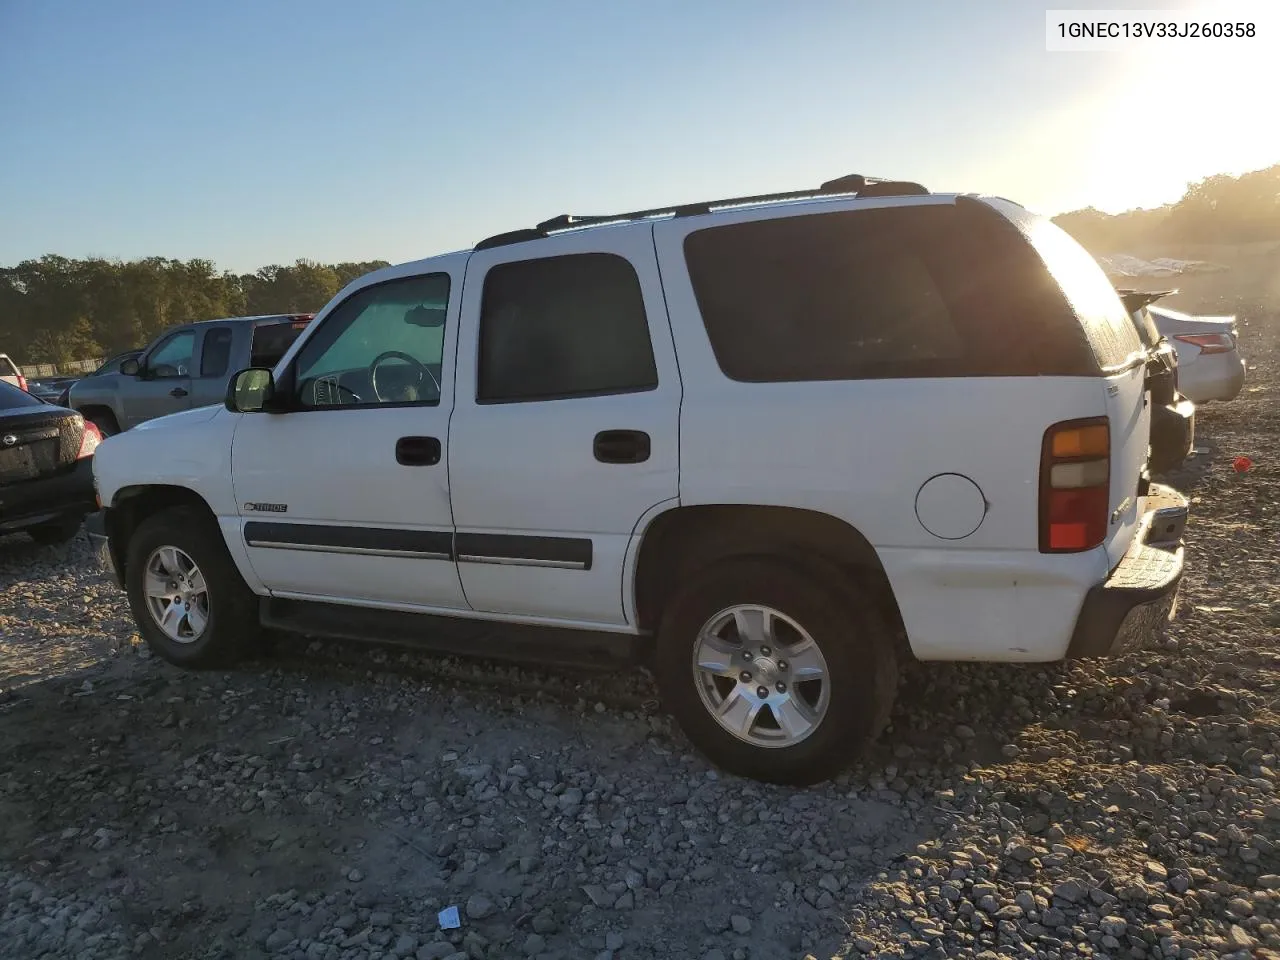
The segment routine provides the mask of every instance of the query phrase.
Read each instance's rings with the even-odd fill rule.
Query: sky
[[[1045,7],[1112,7],[1114,3],[1013,0],[539,0],[347,0],[226,0],[192,4],[163,0],[0,0],[0,266],[51,252],[69,256],[206,258],[237,272],[305,258],[327,262],[425,257],[563,213],[600,213],[810,186],[849,172],[916,180],[933,189],[996,193],[1048,214],[1090,205],[1112,212],[1175,201],[1189,182],[1217,173],[1239,173],[1280,163],[1280,126],[1274,119],[1276,52],[1264,39],[1237,45],[1156,45],[1126,53],[1050,53],[1045,50]],[[1238,14],[1241,4],[1164,0],[1127,6]]]

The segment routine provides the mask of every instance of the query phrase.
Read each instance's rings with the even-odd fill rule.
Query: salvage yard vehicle
[[[1178,390],[1178,355],[1170,340],[1161,334],[1149,312],[1149,305],[1175,291],[1144,292],[1133,290],[1118,290],[1121,299],[1133,320],[1140,339],[1147,350],[1150,373],[1148,380],[1152,401],[1151,444],[1149,467],[1154,472],[1173,470],[1183,463],[1194,446],[1195,404]]]
[[[43,545],[68,541],[79,532],[84,516],[97,510],[91,465],[92,457],[101,439],[95,427],[76,412],[55,406],[5,382],[0,382],[0,535],[23,531]]]
[[[904,659],[1041,662],[1108,654],[1148,639],[1171,613],[1182,571],[1187,499],[1148,480],[1148,357],[1122,302],[1093,258],[1053,223],[1003,199],[929,192],[919,184],[851,176],[812,189],[595,217],[562,216],[478,243],[473,249],[381,269],[350,284],[321,313],[275,367],[239,371],[220,406],[155,419],[103,443],[94,470],[103,509],[92,539],[125,590],[142,635],[160,657],[191,668],[226,663],[252,647],[258,627],[558,660],[576,648],[620,657],[652,656],[664,700],[694,743],[725,769],[764,780],[807,784],[835,775],[885,727]]]
[[[91,420],[106,437],[156,417],[221,402],[233,372],[248,365],[274,365],[310,321],[311,313],[213,319],[168,329],[143,350],[113,358],[92,374],[71,385],[65,403]]]
[[[1181,391],[1196,403],[1233,400],[1240,393],[1246,376],[1245,363],[1239,349],[1239,337],[1236,317],[1194,316],[1154,303],[1148,310],[1162,335],[1169,338],[1177,351]]]
[[[21,370],[7,354],[0,353],[0,381],[25,391],[27,387],[26,379]]]

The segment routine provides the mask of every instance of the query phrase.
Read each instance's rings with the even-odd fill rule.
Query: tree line
[[[1280,241],[1280,163],[1271,167],[1238,176],[1217,175],[1189,184],[1183,196],[1177,202],[1156,208],[1133,210],[1115,215],[1109,215],[1090,207],[1060,215],[1054,220],[1094,254],[1132,252],[1133,247],[1183,243],[1208,244],[1239,244],[1263,241]]]
[[[383,261],[323,264],[301,259],[290,265],[270,265],[247,275],[218,270],[211,261],[200,259],[183,261],[159,257],[125,261],[97,258],[77,259],[48,255],[0,269],[0,352],[8,353],[18,364],[63,363],[86,358],[102,357],[147,343],[165,329],[178,324],[221,317],[317,311],[351,280],[387,264]]]

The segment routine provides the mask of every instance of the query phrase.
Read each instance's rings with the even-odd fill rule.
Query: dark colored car
[[[130,359],[137,359],[142,353],[142,349],[132,349],[115,355],[105,361],[96,369],[84,377],[76,378],[68,378],[54,402],[59,406],[70,407],[70,390],[73,385],[83,379],[118,373],[123,362]]]
[[[92,457],[102,437],[96,427],[74,411],[49,404],[16,387],[0,381],[0,535],[23,530],[41,544],[61,543],[72,538],[78,531],[85,516],[97,509],[92,472]]]
[[[29,379],[28,384],[28,392],[47,402],[57,404],[59,400],[69,389],[71,384],[77,381],[79,377],[46,377],[48,378]]]
[[[1145,292],[1132,290],[1118,290],[1121,298],[1133,319],[1140,338],[1148,352],[1147,369],[1147,382],[1152,398],[1150,469],[1155,473],[1177,468],[1186,458],[1194,445],[1195,404],[1178,391],[1178,360],[1176,350],[1170,341],[1161,334],[1147,309],[1150,304],[1176,291]]]

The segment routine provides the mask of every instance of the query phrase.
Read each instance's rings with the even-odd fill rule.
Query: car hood
[[[132,428],[134,432],[140,431],[178,429],[193,425],[210,421],[225,409],[221,404],[217,404],[174,413],[148,420]]]

